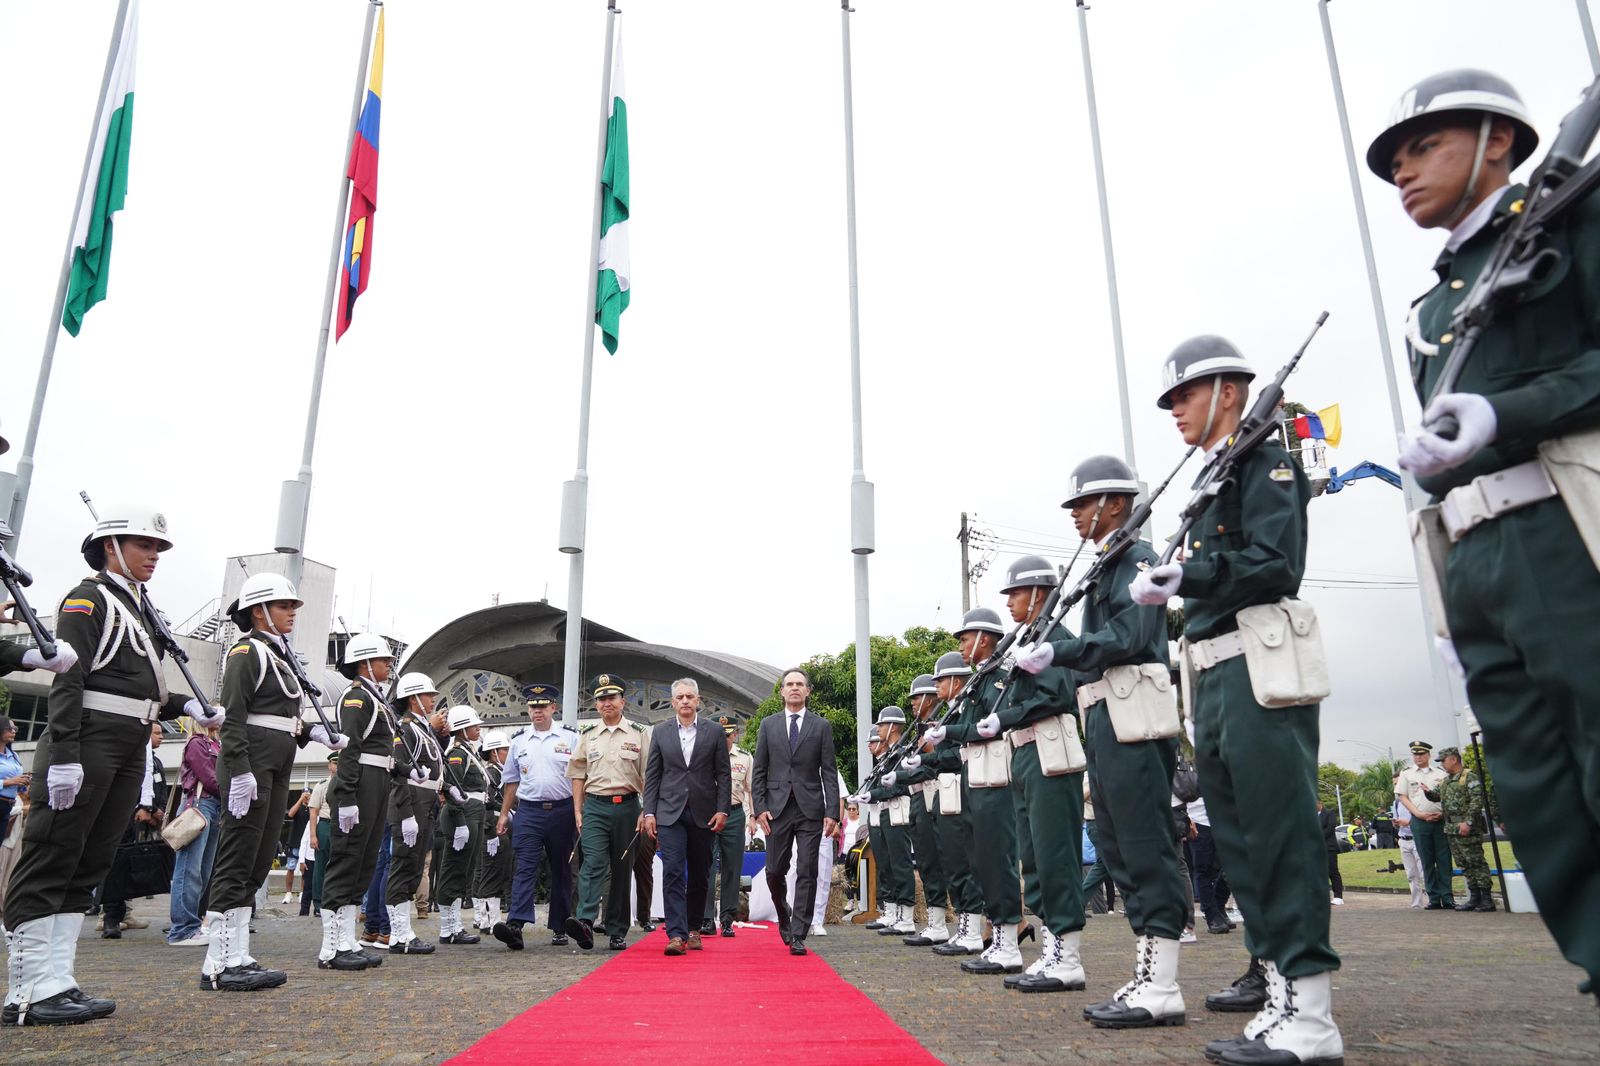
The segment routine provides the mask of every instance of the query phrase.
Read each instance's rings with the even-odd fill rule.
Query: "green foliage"
[[[9,714],[9,710],[11,701],[11,695],[9,689],[4,683],[0,683],[0,714]]]
[[[1348,822],[1359,816],[1369,821],[1377,814],[1388,810],[1393,801],[1392,777],[1398,765],[1382,760],[1364,765],[1359,771],[1352,771],[1330,762],[1318,766],[1318,792],[1326,807],[1338,810],[1334,785],[1338,785],[1338,798],[1342,800],[1344,821]]]
[[[1168,640],[1173,641],[1182,639],[1186,622],[1183,607],[1169,607],[1166,614]]]
[[[874,714],[885,705],[906,706],[911,683],[918,674],[931,672],[938,655],[957,648],[956,638],[943,628],[911,627],[902,638],[879,636],[871,637],[872,705]],[[847,782],[853,789],[856,785],[856,657],[853,643],[838,654],[819,654],[800,664],[812,678],[812,693],[807,706],[827,719],[833,727],[836,758]],[[746,728],[740,745],[753,752],[760,720],[783,709],[777,686],[759,706]]]

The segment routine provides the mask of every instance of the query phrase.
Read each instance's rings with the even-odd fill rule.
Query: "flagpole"
[[[603,175],[607,145],[615,19],[619,13],[615,0],[608,0],[604,59],[599,114],[599,126],[585,307],[584,348],[580,395],[577,460],[574,478],[563,484],[559,550],[570,556],[562,699],[562,720],[565,725],[575,726],[580,703],[580,673],[583,638],[583,590],[588,480],[587,465],[595,333],[595,304],[597,295]]]
[[[1580,20],[1593,73],[1600,77],[1600,48],[1597,44],[1595,31],[1588,6],[1588,0],[1576,0]]]
[[[350,182],[348,171],[365,93],[375,19],[383,0],[369,0],[337,200],[324,301],[322,309],[300,469],[297,479],[282,482],[275,549],[286,556],[286,576],[297,587],[303,577],[305,540],[312,480],[312,465],[328,345],[344,240]]]
[[[1397,439],[1406,431],[1386,316],[1360,180],[1360,172],[1354,148],[1327,6],[1330,0],[1317,1],[1331,82],[1338,116],[1352,197],[1361,241],[1394,432]],[[1456,708],[1465,704],[1465,694],[1458,682],[1453,682],[1433,645],[1434,630],[1429,606],[1424,596],[1421,607],[1438,724],[1450,745],[1458,740]],[[1402,480],[1404,506],[1409,514],[1426,505],[1427,501],[1414,477],[1407,473]]]
[[[1099,203],[1099,208],[1119,397],[1125,459],[1130,468],[1137,470],[1131,424],[1131,415],[1118,291],[1095,92],[1086,15],[1089,8],[1085,0],[1077,0],[1078,23],[1093,157]]]
[[[853,555],[854,583],[858,788],[865,784],[861,779],[873,765],[866,743],[873,716],[868,556],[874,551],[874,485],[865,479],[864,460],[856,222],[852,63],[849,0],[841,0],[841,15],[847,240],[853,467],[850,489],[851,517],[851,551]]]
[[[131,0],[120,0],[106,61],[95,116],[91,128],[66,247],[41,361],[23,447],[14,477],[14,489],[8,510],[11,531],[10,550],[14,555],[19,544],[34,467],[34,454],[70,280],[75,247],[73,239],[76,234],[102,119],[105,113],[110,83],[125,31]],[[11,480],[11,476],[0,475],[0,485]]]

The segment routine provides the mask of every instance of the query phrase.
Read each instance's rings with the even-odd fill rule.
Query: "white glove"
[[[985,718],[979,721],[976,726],[977,733],[986,738],[993,738],[1000,732],[1001,724],[997,714],[991,713]]]
[[[902,762],[902,767],[909,771],[914,771],[920,768],[921,760],[919,755],[914,753],[906,757]]]
[[[415,847],[419,828],[418,822],[414,816],[407,816],[401,823],[401,836],[406,847]]]
[[[426,781],[428,777],[427,771],[422,767],[414,765],[409,772],[409,779],[415,783],[420,784]]]
[[[1040,642],[1021,651],[1017,654],[1016,664],[1019,669],[1029,674],[1036,675],[1053,664],[1055,654],[1053,649],[1047,642]]]
[[[322,725],[318,724],[311,727],[309,734],[311,740],[323,745],[333,751],[341,750],[347,746],[349,740],[345,735],[337,733],[330,734]]]
[[[57,810],[67,810],[73,806],[84,779],[84,771],[82,765],[77,763],[50,766],[47,772],[48,801],[51,808]]]
[[[228,812],[236,818],[241,819],[246,816],[252,803],[256,800],[258,793],[258,786],[252,771],[234,776],[231,780],[228,799]]]
[[[491,857],[496,856],[500,843],[498,836],[491,836],[486,843],[486,848],[487,854]]]
[[[22,665],[29,668],[46,670],[59,675],[71,669],[78,660],[78,655],[74,648],[66,641],[56,641],[56,655],[52,658],[46,659],[37,648],[27,650],[22,657]]]
[[[1445,415],[1453,416],[1459,427],[1456,439],[1448,440],[1424,429],[1405,434],[1401,443],[1400,466],[1420,476],[1429,476],[1459,465],[1496,439],[1498,427],[1495,411],[1487,399],[1480,395],[1465,393],[1452,393],[1437,397],[1424,412],[1424,423],[1433,422]]]
[[[897,779],[897,775],[893,772],[883,774],[880,778],[880,783],[887,788],[893,788]]]
[[[1168,563],[1140,572],[1129,586],[1130,594],[1135,603],[1146,606],[1163,605],[1177,593],[1182,579],[1182,565],[1175,563]]]
[[[927,742],[935,744],[941,743],[945,739],[947,732],[946,727],[941,724],[930,727],[924,734],[924,738]]]
[[[447,786],[447,791],[451,798],[455,800],[457,803],[466,804],[466,799],[465,795],[456,785]]]
[[[452,842],[452,850],[459,851],[465,849],[469,839],[469,827],[465,826],[459,826],[454,831]]]
[[[1465,671],[1451,640],[1443,637],[1435,636],[1434,643],[1436,651],[1447,668],[1459,679],[1465,679]]]
[[[354,805],[340,807],[337,812],[338,826],[341,832],[348,833],[359,823],[359,807]]]
[[[204,728],[214,725],[220,725],[225,717],[224,708],[218,705],[206,706],[196,699],[190,698],[184,706],[183,712]]]

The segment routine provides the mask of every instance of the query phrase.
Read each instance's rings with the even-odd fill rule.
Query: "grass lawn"
[[[1339,855],[1340,874],[1348,887],[1393,889],[1406,892],[1408,884],[1403,868],[1390,873],[1378,873],[1391,861],[1398,867],[1401,861],[1399,849],[1352,851]],[[1518,865],[1510,844],[1502,840],[1499,844],[1500,854],[1507,870],[1516,869]],[[1486,842],[1482,847],[1491,872],[1496,870],[1493,851]],[[1466,895],[1465,880],[1458,875],[1454,878],[1453,885],[1456,895]]]

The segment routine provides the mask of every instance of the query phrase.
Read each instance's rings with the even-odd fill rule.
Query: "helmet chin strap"
[[[1209,440],[1217,410],[1223,379],[1221,373],[1213,376],[1212,381],[1213,387],[1208,409],[1208,415],[1200,439],[1202,446]]]
[[[125,577],[133,587],[135,598],[142,606],[142,584],[134,578],[121,550],[119,537],[108,537],[121,570],[121,575]]]
[[[1488,136],[1492,126],[1493,116],[1485,111],[1481,118],[1472,167],[1467,184],[1455,207],[1445,221],[1445,227],[1453,229],[1472,208],[1478,185],[1487,148]]]

